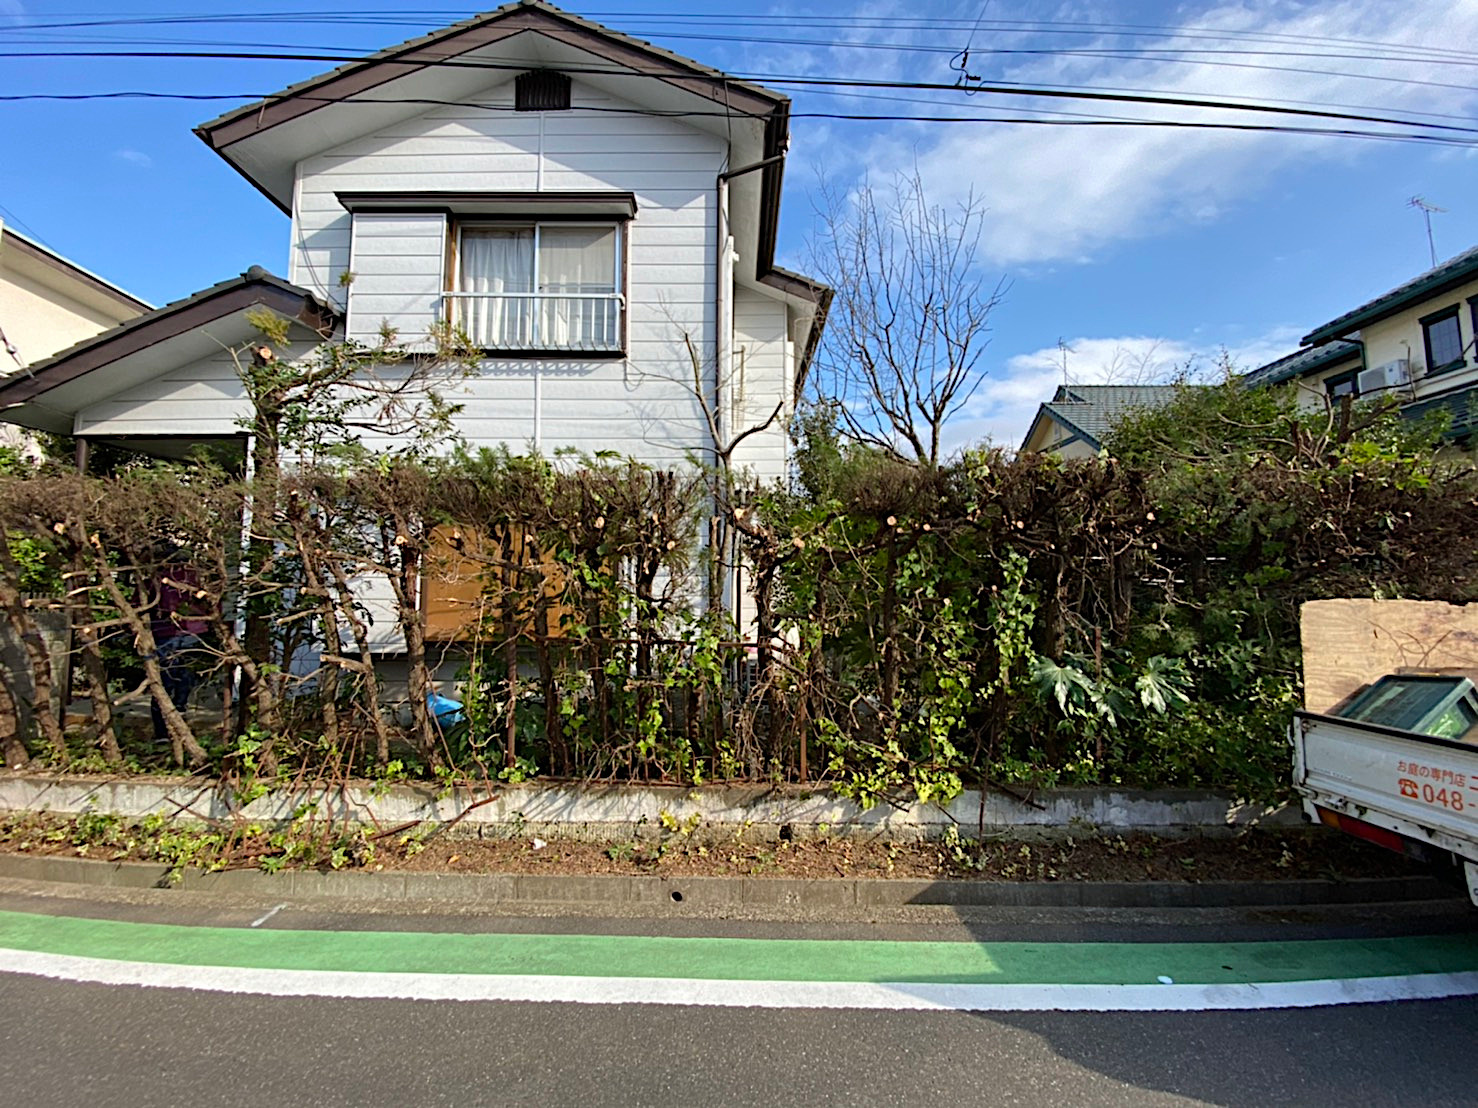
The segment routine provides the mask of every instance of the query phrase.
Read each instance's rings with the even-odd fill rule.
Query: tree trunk
[[[73,625],[77,633],[83,665],[83,673],[92,707],[92,714],[97,733],[97,743],[107,763],[117,765],[122,759],[114,728],[114,721],[111,698],[107,686],[106,674],[96,628],[85,621],[89,615],[84,609],[75,615]]]
[[[17,768],[24,767],[30,756],[21,737],[19,707],[13,695],[8,681],[0,679],[0,753],[7,767]]]
[[[10,550],[8,537],[0,528],[0,604],[13,634],[23,646],[31,672],[31,697],[32,718],[43,740],[52,747],[58,759],[65,761],[68,755],[64,733],[53,706],[54,675],[50,655],[41,631],[18,590],[20,575]]]
[[[342,646],[337,626],[334,631],[332,661],[337,665],[358,673],[361,677],[363,705],[376,735],[377,760],[382,766],[389,761],[391,735],[380,705],[378,675],[374,667],[366,629],[354,606],[352,587],[347,575],[337,557],[327,561],[326,565],[333,580],[334,601],[340,617],[349,628],[360,656],[358,662],[342,657]]]

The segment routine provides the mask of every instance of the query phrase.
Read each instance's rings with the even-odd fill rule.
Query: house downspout
[[[721,173],[716,181],[717,201],[715,292],[716,299],[712,406],[714,435],[714,463],[717,468],[720,463],[719,455],[726,432],[726,383],[732,356],[733,278],[734,246],[729,217],[729,177]],[[727,595],[729,610],[738,618],[735,592],[717,583],[724,558],[717,549],[710,549],[709,566],[715,580],[708,583],[709,608],[715,600]],[[722,530],[718,523],[722,507],[722,494],[716,487],[709,531],[709,546],[717,548]]]
[[[719,173],[716,180],[717,212],[716,304],[714,355],[714,383],[713,402],[714,422],[718,441],[714,443],[716,465],[718,451],[728,433],[729,403],[727,384],[732,378],[734,297],[734,264],[737,259],[730,222],[729,182],[735,178],[784,161],[786,155],[781,153],[741,167]],[[737,627],[739,623],[741,575],[736,572],[725,591]],[[713,513],[717,516],[721,506],[716,496]]]

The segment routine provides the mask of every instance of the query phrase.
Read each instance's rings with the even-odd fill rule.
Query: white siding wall
[[[730,388],[731,433],[738,434],[747,428],[764,424],[779,406],[781,410],[769,427],[745,440],[735,453],[735,464],[766,482],[785,478],[786,467],[793,351],[787,331],[787,310],[786,305],[752,289],[741,286],[735,289],[734,320],[734,370]]]
[[[547,454],[561,447],[614,450],[656,463],[673,464],[706,445],[704,426],[689,387],[692,373],[682,336],[689,332],[706,365],[711,365],[714,309],[715,178],[723,163],[724,142],[676,120],[580,109],[619,107],[623,104],[577,81],[570,112],[513,113],[511,82],[461,106],[441,108],[302,162],[298,172],[291,280],[343,303],[339,273],[352,268],[350,295],[399,296],[391,265],[381,267],[370,286],[359,254],[351,261],[352,220],[333,195],[338,191],[628,191],[637,195],[638,215],[629,225],[629,356],[623,360],[577,359],[538,362],[513,358],[490,360],[456,399],[465,405],[461,428],[472,445],[506,444],[519,450],[536,441]],[[408,279],[402,290],[419,299],[425,289]]]
[[[352,218],[350,265],[353,278],[348,299],[347,338],[371,345],[379,344],[384,324],[395,330],[400,344],[411,350],[432,348],[429,332],[438,321],[446,257],[447,218],[440,214],[359,214]]]
[[[226,350],[214,355],[118,393],[78,412],[74,424],[77,434],[140,435],[229,435],[241,433],[240,421],[250,409],[233,359]]]

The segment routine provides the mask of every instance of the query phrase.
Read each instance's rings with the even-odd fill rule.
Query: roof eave
[[[524,0],[360,58],[194,127],[194,133],[280,208],[290,212],[290,201],[274,193],[231,156],[231,146],[275,127],[417,72],[526,31],[539,31],[639,73],[663,80],[763,122],[765,158],[783,152],[788,140],[789,98],[543,3],[539,0]],[[762,170],[765,197],[774,196],[775,215],[768,215],[769,202],[762,209],[760,269],[764,271],[773,255],[774,229],[763,226],[767,219],[778,225],[778,197],[783,177],[779,164]],[[467,39],[452,52],[437,51],[460,37]]]
[[[1028,440],[1044,414],[1074,433],[1075,436],[1083,440],[1094,450],[1102,450],[1102,445],[1099,439],[1068,418],[1058,409],[1049,403],[1040,405],[1038,415],[1028,432]]]
[[[246,274],[127,321],[0,380],[0,411],[30,402],[41,395],[121,359],[220,318],[252,307],[266,307],[327,338],[338,324],[338,314],[318,301],[310,291],[296,287],[255,267]]]
[[[772,265],[769,271],[758,277],[759,283],[769,286],[788,297],[809,302],[811,306],[811,319],[806,341],[794,368],[793,395],[799,397],[803,392],[815,354],[818,349],[834,294],[833,288],[796,272]]]
[[[11,227],[0,228],[0,234],[11,240],[13,246],[26,256],[62,273],[69,278],[123,307],[142,313],[152,310],[153,306],[48,248]]]
[[[1439,296],[1478,279],[1478,258],[1473,263],[1428,284],[1418,284],[1395,300],[1380,298],[1353,312],[1335,319],[1304,336],[1300,341],[1303,346],[1317,346],[1336,339],[1350,341],[1349,336],[1362,328],[1400,313],[1428,298]]]

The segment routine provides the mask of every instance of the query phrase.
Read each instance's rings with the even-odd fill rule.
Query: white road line
[[[121,961],[0,949],[0,971],[82,983],[186,989],[272,996],[463,1001],[504,1001],[821,1009],[1012,1011],[1180,1011],[1273,1009],[1478,996],[1478,972],[1234,985],[949,984],[773,981],[355,972],[174,965]]]
[[[258,928],[286,907],[286,903],[278,904],[261,917],[251,922],[249,926],[253,928]]]

